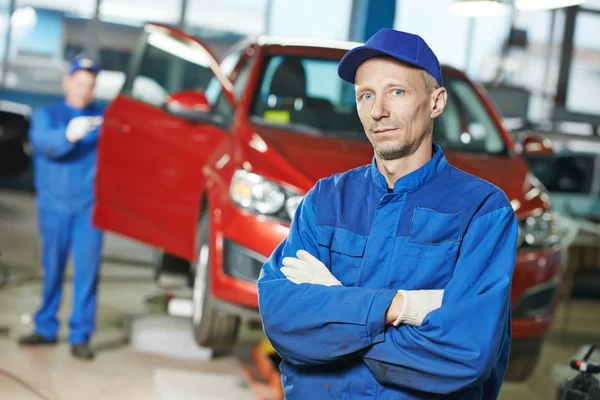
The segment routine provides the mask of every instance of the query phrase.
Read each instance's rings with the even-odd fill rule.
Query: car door
[[[96,203],[94,222],[99,228],[115,232],[160,248],[171,254],[190,259],[193,257],[195,235],[202,191],[204,186],[202,168],[208,157],[221,142],[228,139],[235,101],[232,86],[205,45],[180,31],[157,25],[147,25],[133,56],[122,92],[107,110],[99,144],[98,168],[96,183]],[[216,83],[222,94],[213,108],[214,119],[194,122],[168,112],[164,102],[179,92],[193,90],[206,92],[209,85],[214,88]]]

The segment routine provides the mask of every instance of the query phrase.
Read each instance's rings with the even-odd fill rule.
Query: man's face
[[[384,160],[398,159],[413,154],[430,133],[432,121],[439,114],[436,109],[439,94],[443,91],[444,105],[445,107],[445,92],[443,88],[434,91],[428,95],[422,70],[399,62],[389,57],[376,57],[366,61],[358,68],[355,78],[355,88],[358,114],[368,138],[372,144],[376,153]]]
[[[90,72],[85,70],[80,70],[64,78],[63,84],[66,95],[67,102],[74,108],[82,109],[88,106],[93,101],[96,76]]]

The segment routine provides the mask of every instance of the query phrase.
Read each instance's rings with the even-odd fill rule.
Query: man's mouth
[[[378,134],[379,134],[396,130],[399,128],[392,127],[390,128],[386,128],[374,130],[371,132]]]

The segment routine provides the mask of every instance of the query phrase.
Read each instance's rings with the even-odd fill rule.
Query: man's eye
[[[372,94],[370,93],[364,93],[366,94],[362,94],[361,98],[365,100],[370,100],[372,98]]]
[[[397,96],[401,95],[403,92],[403,90],[397,89],[396,88],[393,92],[394,95]]]

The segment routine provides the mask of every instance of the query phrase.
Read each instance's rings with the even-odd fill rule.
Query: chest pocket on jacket
[[[320,226],[317,231],[318,235],[318,243],[321,248],[321,259],[324,261],[328,259],[329,263],[325,262],[328,266],[336,278],[341,281],[344,286],[355,286],[358,280],[359,273],[365,250],[367,236],[360,235],[345,229],[325,226]]]
[[[403,246],[401,252],[405,259],[407,267],[411,272],[411,282],[415,283],[415,288],[423,289],[432,288],[444,288],[452,276],[457,258],[458,247],[462,238],[462,229],[464,210],[456,213],[442,213],[431,209],[416,207],[407,240]]]

